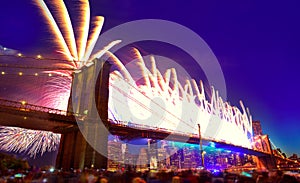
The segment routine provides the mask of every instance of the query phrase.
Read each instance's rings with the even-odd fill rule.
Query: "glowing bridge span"
[[[44,107],[31,104],[23,104],[20,102],[12,101],[8,100],[0,99],[0,125],[5,126],[11,126],[24,128],[38,130],[43,130],[56,132],[63,133],[67,130],[73,130],[77,128],[77,124],[73,113],[61,110]],[[189,143],[198,144],[199,142],[199,136],[176,132],[170,132],[169,130],[160,128],[155,129],[140,125],[139,124],[123,125],[123,123],[119,121],[110,121],[106,125],[110,132],[115,135],[119,135],[125,139],[130,139],[140,137],[150,138],[157,139],[167,139],[175,141],[184,141]],[[221,148],[244,152],[244,153],[248,154],[252,154],[258,156],[264,156],[269,155],[267,153],[234,145],[224,141],[219,141],[215,139],[209,139],[203,138],[203,145],[207,144],[210,142],[216,142],[216,147]]]

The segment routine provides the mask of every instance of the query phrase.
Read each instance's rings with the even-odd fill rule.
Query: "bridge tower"
[[[262,133],[260,133],[253,137],[254,141],[254,149],[266,153],[266,155],[265,156],[261,156],[255,157],[258,170],[259,169],[266,169],[270,170],[278,168],[277,167],[273,152],[269,137],[268,135],[262,135]]]
[[[111,66],[108,62],[100,61],[96,59],[92,65],[83,67],[82,69],[74,73],[71,93],[69,101],[69,111],[73,112],[77,120],[77,125],[63,130],[62,135],[61,142],[56,162],[56,167],[67,169],[74,168],[74,169],[78,168],[82,169],[86,167],[89,168],[107,168],[107,149],[108,133],[106,129],[103,129],[103,125],[100,125],[101,122],[105,125],[107,124],[108,114],[108,90],[110,66]],[[95,147],[100,148],[102,153],[98,153],[94,148]],[[99,115],[101,120],[95,120],[97,115]]]

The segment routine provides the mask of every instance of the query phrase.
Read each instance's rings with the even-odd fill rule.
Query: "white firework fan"
[[[58,149],[61,135],[51,132],[36,130],[32,130],[15,127],[6,127],[0,126],[0,150],[10,152],[20,153],[24,153],[30,155],[30,157],[36,157],[36,155],[40,153],[42,155],[46,152],[50,152],[55,151]]]

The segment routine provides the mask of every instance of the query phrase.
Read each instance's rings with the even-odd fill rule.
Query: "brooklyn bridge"
[[[166,129],[167,127],[148,126],[144,124],[136,123],[128,123],[109,117],[109,89],[110,75],[110,63],[96,60],[93,66],[89,67],[83,67],[81,71],[75,74],[73,85],[81,89],[77,91],[73,90],[69,102],[69,106],[67,111],[59,110],[21,102],[2,99],[0,101],[0,125],[4,126],[19,127],[28,129],[48,131],[56,133],[62,134],[56,161],[56,167],[65,169],[74,168],[94,167],[107,169],[109,158],[108,151],[108,135],[115,135],[124,140],[130,140],[138,138],[143,138],[155,140],[165,140],[190,144],[195,144],[201,146],[209,146],[212,142],[215,148],[221,148],[230,151],[249,155],[256,159],[256,168],[260,168],[275,169],[279,167],[290,167],[297,166],[297,163],[285,157],[275,149],[267,135],[250,136],[251,146],[236,145],[236,143],[212,137],[202,136],[199,128],[199,134],[191,133],[186,133],[179,131]],[[94,92],[90,92],[89,83],[96,83]],[[98,67],[100,75],[94,75]],[[102,149],[100,154],[97,150],[97,146]],[[255,147],[258,143],[261,148]],[[86,102],[94,100],[96,102]],[[93,77],[88,76],[92,73]],[[100,118],[95,117],[99,114]],[[77,101],[77,105],[73,104]],[[202,158],[205,158],[203,154]]]
[[[56,160],[56,167],[65,169],[90,167],[116,170],[123,168],[127,165],[138,165],[140,169],[145,168],[153,169],[166,168],[206,168],[222,164],[227,166],[221,168],[236,168],[271,169],[299,167],[299,162],[285,157],[262,131],[258,122],[253,120],[248,108],[241,102],[239,107],[231,105],[229,101],[225,101],[213,87],[209,86],[207,91],[202,81],[197,81],[193,78],[180,82],[180,75],[175,68],[168,68],[164,70],[156,66],[156,58],[152,54],[147,61],[138,49],[131,49],[134,56],[133,62],[127,65],[118,58],[111,49],[122,42],[119,40],[110,40],[106,43],[97,44],[104,20],[102,16],[90,17],[90,9],[88,1],[80,1],[75,9],[76,18],[72,17],[72,7],[68,7],[63,2],[55,4],[50,2],[36,1],[36,6],[42,15],[52,35],[50,39],[56,44],[59,59],[47,59],[40,55],[29,57],[0,46],[1,76],[6,78],[1,80],[5,93],[0,100],[0,128],[12,127],[38,131],[51,132],[60,135],[58,154]],[[130,142],[136,139],[142,139],[147,141],[137,154],[130,154]],[[26,75],[30,76],[25,87],[17,87],[13,88],[16,94],[10,96],[9,88],[16,83],[20,85],[26,83],[21,78]],[[19,101],[20,96],[28,97],[27,88],[36,90],[31,94],[35,100],[27,101]],[[204,51],[193,48],[193,52],[213,55],[210,49]],[[183,148],[175,147],[177,142],[182,146],[191,145],[196,148]],[[46,144],[52,141],[42,139],[39,143]],[[166,31],[173,39],[178,40],[174,35]],[[42,79],[36,79],[41,75],[48,75]],[[200,47],[208,47],[204,41]],[[241,157],[248,159],[250,161],[241,161]],[[2,146],[11,146],[0,141]],[[162,142],[162,147],[158,148],[158,142]],[[214,56],[208,61],[217,60]],[[6,136],[2,134],[2,141]],[[67,110],[62,110],[62,105]],[[214,152],[218,157],[214,158]],[[22,134],[12,134],[18,136]]]

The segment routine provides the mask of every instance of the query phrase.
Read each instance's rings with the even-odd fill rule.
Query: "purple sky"
[[[145,3],[135,0],[129,2],[120,0],[111,2],[107,0],[96,0],[91,2],[92,14],[105,16],[104,31],[125,22],[145,18],[170,20],[185,26],[196,32],[210,47],[220,62],[226,81],[228,99],[232,105],[237,105],[241,98],[250,109],[253,119],[261,121],[264,133],[269,134],[272,141],[285,152],[289,155],[293,153],[300,154],[300,129],[299,124],[300,118],[299,79],[298,72],[300,68],[299,58],[300,42],[299,5],[297,1],[291,1],[283,3],[271,1],[216,1],[201,3],[197,1],[160,1],[156,0]],[[51,42],[50,35],[37,7],[29,1],[10,0],[1,2],[0,11],[0,45],[21,51],[28,54],[49,53],[55,53],[50,44]]]

